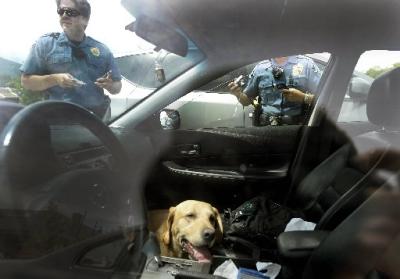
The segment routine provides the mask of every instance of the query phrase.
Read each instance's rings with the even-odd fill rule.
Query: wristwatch
[[[314,95],[309,93],[305,93],[304,96],[304,104],[308,106],[311,106],[314,98]]]

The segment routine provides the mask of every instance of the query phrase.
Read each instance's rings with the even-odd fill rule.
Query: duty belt
[[[302,124],[303,120],[303,116],[283,116],[275,115],[261,114],[259,118],[259,122],[260,126],[268,126],[268,125],[272,126],[291,125]]]

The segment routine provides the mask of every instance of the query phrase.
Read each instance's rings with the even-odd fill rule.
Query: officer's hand
[[[304,101],[305,93],[302,92],[302,91],[295,88],[291,88],[287,89],[282,89],[282,93],[284,97],[287,101],[299,103],[301,103]]]
[[[53,74],[53,77],[57,85],[63,88],[71,88],[75,87],[80,86],[77,80],[71,74],[67,73],[59,73],[57,74]]]
[[[229,89],[231,93],[237,97],[242,93],[242,89],[238,84],[234,82],[230,82],[228,85],[228,89]]]
[[[112,91],[114,81],[112,80],[111,71],[109,71],[104,75],[96,80],[94,83],[101,88],[105,89],[109,91]]]

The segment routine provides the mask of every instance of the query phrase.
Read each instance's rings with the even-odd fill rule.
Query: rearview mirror
[[[186,38],[180,33],[173,28],[157,20],[151,18],[147,16],[141,15],[136,20],[136,21],[126,26],[125,29],[129,30],[136,33],[136,35],[155,45],[157,50],[163,49],[175,54],[182,56],[186,56],[188,49],[188,43]]]

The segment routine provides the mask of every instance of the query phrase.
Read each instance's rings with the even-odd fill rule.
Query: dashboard
[[[57,160],[60,164],[62,169],[69,170],[82,168],[99,169],[103,168],[108,169],[113,169],[113,162],[111,154],[101,143],[99,139],[88,129],[79,124],[70,124],[68,125],[50,125],[50,138],[52,149],[56,155]]]

